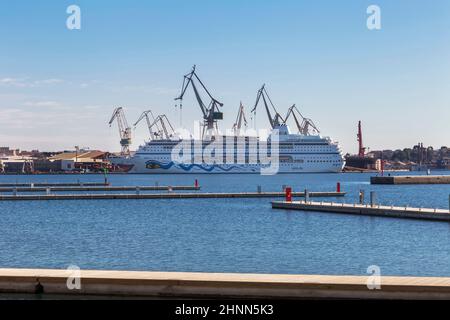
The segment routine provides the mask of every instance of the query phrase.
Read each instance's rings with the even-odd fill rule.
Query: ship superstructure
[[[343,154],[338,143],[333,141],[328,137],[323,137],[311,119],[303,117],[299,110],[293,104],[284,118],[278,112],[271,100],[264,85],[258,91],[255,106],[251,112],[255,113],[258,105],[262,100],[270,123],[271,129],[267,138],[263,138],[253,135],[247,135],[240,130],[242,119],[246,122],[242,102],[239,108],[238,118],[233,129],[234,135],[222,135],[218,130],[217,121],[223,119],[223,113],[218,109],[224,105],[213,97],[196,73],[194,65],[193,71],[185,76],[180,96],[175,99],[180,101],[180,107],[188,86],[192,87],[202,112],[204,120],[200,138],[182,138],[174,134],[151,135],[150,140],[141,145],[133,156],[111,159],[116,164],[127,168],[133,173],[261,173],[270,168],[275,169],[270,173],[311,173],[340,172],[345,164]],[[290,117],[294,118],[297,129],[297,133],[291,133],[287,121]],[[198,87],[202,88],[211,100],[209,104],[203,103]],[[167,120],[167,116],[157,116]]]

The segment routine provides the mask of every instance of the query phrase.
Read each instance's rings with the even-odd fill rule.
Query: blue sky
[[[125,106],[129,122],[133,123],[143,111],[150,108],[157,113],[166,113],[177,127],[180,123],[178,111],[173,100],[180,88],[183,74],[187,73],[193,64],[198,64],[198,73],[216,97],[224,103],[225,120],[221,124],[222,128],[232,127],[241,99],[249,111],[254,103],[257,89],[264,83],[281,113],[294,103],[319,126],[323,134],[339,141],[346,152],[356,152],[356,127],[358,119],[363,121],[365,144],[373,150],[383,148],[404,148],[420,141],[435,147],[450,145],[450,2],[446,0],[424,1],[415,0],[291,1],[215,1],[211,0],[111,1],[92,0],[54,1],[0,1],[0,144],[25,149],[38,148],[43,150],[70,149],[75,145],[119,151],[117,128],[108,128],[107,122],[115,106]],[[381,8],[382,30],[371,31],[366,28],[367,6],[375,4]],[[66,25],[66,9],[71,3],[81,7],[81,30],[67,30]],[[200,111],[190,95],[184,103],[183,125],[190,128],[193,121],[200,118]],[[146,129],[143,125],[135,131],[134,148],[146,138]],[[267,127],[267,120],[262,112],[256,116],[257,127]]]

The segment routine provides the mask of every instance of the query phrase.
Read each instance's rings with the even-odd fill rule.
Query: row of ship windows
[[[331,147],[323,148],[325,147],[307,147],[303,146],[304,147],[289,148],[282,147],[281,150],[296,151],[332,151],[336,150],[335,148]],[[144,148],[143,150],[147,152],[170,152],[174,148],[170,147],[155,147],[153,148]],[[248,146],[244,149],[243,146],[239,146],[239,148],[223,148],[223,150],[240,150],[244,151],[249,149]],[[198,150],[200,151],[203,149],[199,148],[195,148],[194,150]],[[270,149],[270,145],[269,144],[268,149]]]
[[[295,159],[284,159],[280,158],[280,163],[305,163],[303,162],[312,163],[341,163],[341,160],[325,160],[315,159],[311,160]],[[171,157],[162,157],[158,160],[163,161],[171,161]],[[227,164],[227,159],[223,158],[223,163]],[[231,163],[238,163],[237,158],[236,159],[235,157],[234,162],[228,162]],[[245,162],[245,163],[249,163],[249,159],[247,158],[246,157]],[[257,163],[260,163],[260,160],[257,160]],[[150,160],[154,160],[150,158],[146,158]],[[193,163],[194,162],[196,160],[192,159]]]
[[[339,160],[306,160],[307,163],[341,163],[341,161]],[[289,160],[281,159],[280,162],[283,163],[303,163],[306,161],[302,160]]]

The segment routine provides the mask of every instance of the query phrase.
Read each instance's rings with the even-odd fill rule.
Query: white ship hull
[[[161,140],[151,141],[140,147],[132,157],[111,159],[113,164],[128,168],[130,173],[177,174],[216,174],[253,173],[258,174],[263,173],[262,168],[268,168],[268,162],[258,162],[249,160],[251,154],[255,158],[259,149],[249,151],[248,144],[237,144],[230,146],[233,150],[244,149],[244,160],[237,161],[238,157],[218,164],[209,164],[201,161],[184,163],[173,161],[172,150],[181,141]],[[279,135],[278,158],[278,165],[271,165],[276,173],[337,173],[342,171],[345,163],[343,155],[337,143],[333,142],[328,138],[324,138],[320,136],[305,136],[294,134],[289,134],[285,127],[285,135]],[[198,144],[203,147],[207,146],[210,142],[191,140],[192,145]],[[256,138],[246,138],[251,140]]]
[[[148,165],[149,160],[134,157],[134,158],[120,160],[117,164],[124,165],[129,165],[130,168],[129,173],[175,174],[243,174],[241,173],[250,174],[254,173],[257,174],[261,174],[261,168],[259,165],[239,164],[203,165],[195,164],[178,164],[171,162],[167,162],[151,161],[155,165],[159,165],[161,168],[149,168]],[[326,166],[317,164],[305,166],[296,166],[280,164],[277,173],[337,173],[342,171],[343,164],[332,165]]]

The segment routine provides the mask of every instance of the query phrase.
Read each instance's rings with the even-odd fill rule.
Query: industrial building
[[[0,173],[20,174],[25,173],[47,173],[70,172],[95,172],[111,167],[107,159],[108,153],[101,151],[92,151],[78,150],[74,152],[64,152],[49,156],[45,156],[41,154],[19,153],[19,150],[12,150],[6,148],[1,148],[0,159]]]

